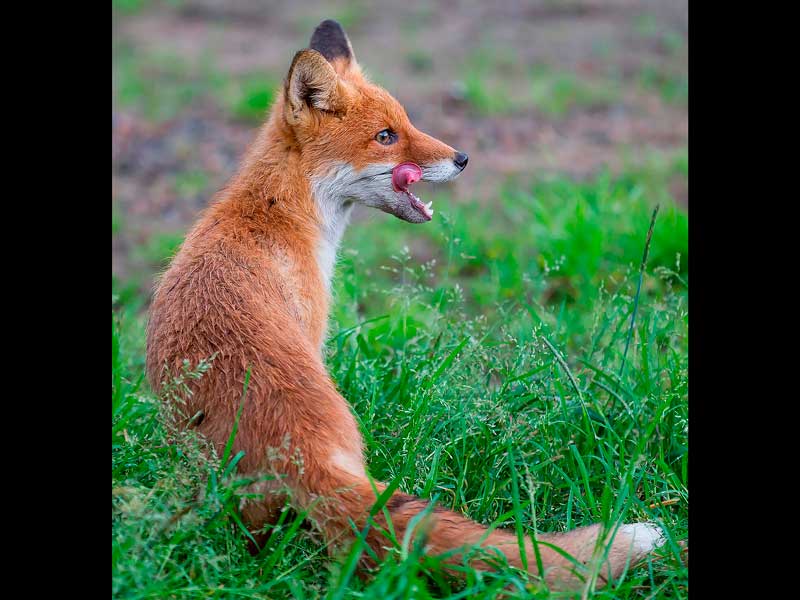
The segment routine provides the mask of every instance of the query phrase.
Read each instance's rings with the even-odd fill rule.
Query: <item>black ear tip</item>
[[[340,57],[350,58],[351,54],[348,39],[341,25],[336,20],[328,19],[321,22],[317,27],[313,33],[309,47],[318,51],[330,61]]]
[[[329,40],[346,39],[346,34],[341,24],[334,20],[330,19],[326,19],[319,24],[315,29],[312,36],[312,40],[317,39],[325,39]]]
[[[337,31],[344,32],[344,31],[340,23],[334,20],[330,19],[326,19],[319,24],[316,30],[325,29],[333,29]]]

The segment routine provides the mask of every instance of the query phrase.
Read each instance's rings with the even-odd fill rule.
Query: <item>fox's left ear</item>
[[[298,52],[295,56],[289,71],[284,90],[286,102],[284,117],[290,125],[297,125],[313,110],[340,115],[346,112],[349,100],[348,85],[341,80],[330,63],[318,51],[307,49]]]
[[[344,76],[350,71],[359,69],[350,41],[339,23],[333,20],[324,20],[315,30],[310,41],[309,48],[317,51],[324,56],[340,76]]]

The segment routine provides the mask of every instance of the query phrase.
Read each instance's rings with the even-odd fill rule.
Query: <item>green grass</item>
[[[162,122],[173,118],[190,105],[206,102],[213,104],[232,118],[253,123],[263,121],[273,100],[281,78],[274,73],[250,72],[233,76],[220,70],[209,53],[192,62],[169,53],[147,51],[121,43],[115,45],[112,69],[112,91],[116,105],[135,111],[152,122]]]
[[[274,78],[260,76],[252,76],[243,80],[239,90],[235,91],[228,101],[229,110],[236,116],[244,120],[255,121],[263,121],[268,109],[272,104],[278,84]]]
[[[116,202],[112,198],[112,236],[120,234],[122,232],[124,225],[124,217]]]
[[[174,187],[177,194],[182,197],[188,197],[196,195],[204,191],[209,184],[208,175],[204,172],[200,170],[193,170],[180,172],[175,175]]]
[[[660,23],[656,15],[648,13],[643,13],[634,18],[631,23],[632,28],[636,35],[646,39],[657,40],[666,53],[673,56],[678,54],[686,49],[687,43],[686,35],[678,30],[672,29],[664,29],[664,24]]]
[[[572,72],[554,69],[543,65],[523,69],[509,56],[494,50],[484,49],[473,54],[467,62],[461,83],[465,100],[476,113],[483,116],[488,116],[517,113],[533,109],[548,117],[558,119],[578,108],[589,108],[607,106],[617,101],[621,93],[613,80],[580,76]]]
[[[473,111],[482,116],[501,115],[524,109],[526,101],[524,97],[511,93],[508,83],[510,77],[519,76],[515,69],[515,61],[513,53],[506,48],[496,47],[484,41],[468,55],[462,68],[463,76],[460,83],[466,101]]]
[[[124,14],[129,14],[136,13],[142,10],[146,3],[144,0],[112,0],[112,9]]]
[[[207,85],[204,79],[197,76],[195,70],[188,68],[184,61],[175,56],[162,53],[147,52],[120,43],[114,50],[114,59],[112,67],[112,90],[116,104],[123,107],[132,108],[147,118],[154,121],[164,121],[172,118],[207,91]]]
[[[637,80],[640,87],[645,90],[659,94],[664,101],[671,104],[686,105],[688,102],[688,76],[686,72],[671,71],[665,68],[659,68],[653,65],[645,65],[640,69]]]
[[[146,242],[133,250],[136,258],[149,265],[151,269],[158,270],[164,268],[167,264],[169,260],[177,251],[183,240],[183,234],[178,232],[157,232],[148,237]]]
[[[687,539],[688,248],[686,215],[672,205],[665,190],[669,178],[689,176],[685,161],[679,155],[649,168],[577,182],[559,178],[527,188],[509,182],[490,202],[451,203],[444,193],[435,199],[436,218],[425,226],[410,226],[380,212],[348,230],[339,262],[326,361],[341,392],[351,402],[363,432],[370,471],[375,477],[486,523],[530,531],[558,531],[595,522],[657,520],[670,537],[662,558],[633,571],[610,588],[587,595],[593,598],[686,598],[689,574],[679,559],[677,541]],[[228,460],[202,458],[202,441],[169,429],[162,405],[143,380],[144,299],[115,280],[112,303],[112,591],[114,598],[494,598],[505,589],[509,597],[549,597],[533,578],[507,567],[490,574],[468,570],[464,583],[448,581],[437,562],[404,539],[372,576],[362,581],[351,568],[357,552],[333,561],[296,515],[288,510],[259,557],[249,555],[236,512],[243,486]],[[647,230],[654,203],[661,202],[624,372],[619,378]]]
[[[612,104],[619,98],[619,91],[610,80],[593,79],[582,77],[570,72],[558,72],[543,68],[534,69],[531,85],[531,100],[534,106],[545,114],[551,117],[561,117],[577,107],[585,107],[589,108],[607,106]]]
[[[636,77],[636,83],[640,89],[658,94],[665,103],[685,106],[688,102],[688,74],[686,69],[688,42],[686,35],[678,30],[668,29],[663,29],[655,15],[646,12],[637,16],[632,22],[634,32],[641,37],[655,41],[665,55],[671,59],[665,62],[652,60],[643,62]]]
[[[473,110],[479,114],[485,116],[498,115],[512,112],[517,108],[512,101],[507,89],[503,86],[489,84],[483,75],[469,71],[465,76],[462,83],[464,98]]]

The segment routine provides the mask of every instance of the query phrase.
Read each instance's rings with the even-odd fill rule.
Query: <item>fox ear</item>
[[[285,86],[285,96],[286,100],[285,117],[289,124],[296,125],[300,121],[305,110],[311,108],[326,112],[341,113],[346,110],[347,92],[345,87],[332,66],[320,53],[314,50],[306,49],[298,52],[295,56],[289,71]]]
[[[325,57],[339,75],[343,75],[352,68],[358,68],[350,41],[339,23],[333,20],[324,20],[315,30],[310,41],[309,48],[317,51]]]

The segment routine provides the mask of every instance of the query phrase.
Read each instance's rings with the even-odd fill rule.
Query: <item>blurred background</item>
[[[359,207],[344,242],[337,293],[357,318],[382,308],[383,300],[353,278],[363,277],[379,284],[403,278],[403,268],[386,268],[384,263],[428,265],[427,278],[463,286],[467,304],[484,312],[499,299],[523,297],[548,305],[570,305],[595,299],[598,285],[638,267],[652,206],[662,204],[649,264],[675,272],[675,284],[686,281],[688,182],[688,8],[686,0],[585,0],[341,2],[240,0],[114,0],[112,53],[112,287],[117,302],[141,312],[147,305],[154,275],[166,265],[192,222],[233,172],[267,112],[294,53],[307,45],[314,27],[327,17],[343,24],[364,71],[401,101],[416,126],[470,155],[470,165],[455,183],[419,190],[426,200],[433,199],[437,214],[432,223],[416,228],[385,214]],[[656,277],[644,287],[660,285]]]

